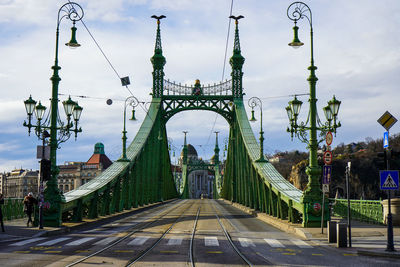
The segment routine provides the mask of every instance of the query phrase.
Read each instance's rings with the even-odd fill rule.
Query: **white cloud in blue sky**
[[[319,112],[323,118],[322,108],[334,93],[342,102],[339,115],[342,126],[334,140],[334,146],[341,142],[362,141],[365,137],[380,138],[384,130],[376,121],[387,109],[399,119],[400,51],[398,47],[400,37],[398,33],[400,6],[397,0],[375,1],[371,0],[345,1],[312,0],[307,2],[313,13],[315,63],[317,67],[317,92]],[[221,81],[231,0],[198,1],[182,0],[118,0],[77,1],[85,10],[85,23],[121,76],[129,75],[131,80],[130,90],[142,101],[149,101],[152,82],[150,58],[153,54],[156,24],[150,16],[154,14],[168,16],[161,24],[163,52],[167,60],[165,67],[166,78],[191,85],[198,78],[203,83],[212,83]],[[50,0],[0,0],[0,32],[2,39],[0,46],[0,84],[2,89],[0,111],[0,171],[8,171],[16,167],[37,168],[36,147],[40,142],[32,133],[29,138],[22,124],[26,116],[23,101],[30,96],[48,106],[51,93],[51,67],[54,62],[55,32],[58,9],[66,2]],[[305,149],[305,145],[296,140],[292,142],[285,131],[288,124],[285,110],[289,97],[276,97],[308,92],[308,68],[310,62],[309,27],[307,21],[298,22],[300,39],[306,44],[296,51],[287,46],[292,37],[292,22],[286,17],[286,10],[292,1],[234,1],[233,14],[246,16],[239,22],[242,53],[246,60],[243,68],[244,76],[245,100],[255,95],[263,99],[263,107],[266,153],[272,153],[276,150]],[[75,98],[84,109],[81,119],[82,132],[76,142],[72,139],[62,145],[58,153],[58,162],[71,161],[85,161],[92,155],[94,143],[103,142],[107,153],[114,160],[120,156],[123,106],[123,101],[129,94],[110,67],[81,23],[77,23],[77,38],[83,47],[72,50],[60,45],[59,62],[61,69],[60,93],[96,97],[84,99]],[[211,132],[216,116],[209,112],[184,112],[168,121],[168,134],[179,151],[183,140],[182,130],[189,130],[188,141],[194,144],[200,156],[207,158],[212,155],[215,137]],[[133,140],[145,112],[139,107],[136,122],[127,121],[128,141]],[[69,41],[71,22],[63,20],[60,27],[60,43]],[[220,142],[228,135],[228,124],[219,116],[213,129],[221,131]],[[228,50],[228,60],[231,55],[234,29],[232,22]],[[307,113],[307,97],[303,95],[302,119]],[[227,62],[224,78],[229,79],[230,67]],[[399,133],[400,122],[391,129],[392,133]],[[107,97],[115,100],[112,106],[104,104]],[[252,126],[258,136],[259,122]]]

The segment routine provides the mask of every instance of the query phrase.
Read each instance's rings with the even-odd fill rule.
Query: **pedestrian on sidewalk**
[[[2,193],[0,193],[0,220],[2,231],[3,232],[5,232],[3,220],[2,206],[4,205],[4,198]]]
[[[34,205],[37,205],[38,202],[37,199],[34,198],[32,193],[30,192],[24,199],[24,211],[27,215],[28,216],[27,227],[29,227],[29,224],[30,222],[33,227],[32,214],[34,210]]]

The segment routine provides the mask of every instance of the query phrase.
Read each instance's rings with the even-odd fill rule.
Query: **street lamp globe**
[[[28,116],[31,116],[32,115],[35,108],[35,106],[37,102],[35,100],[34,101],[30,95],[29,99],[25,100],[24,102],[26,110]]]
[[[293,113],[291,108],[289,107],[291,106],[287,106],[286,109],[287,114],[290,122],[293,121]]]
[[[323,109],[324,113],[326,118],[329,123],[332,121],[333,117],[332,111],[330,107],[331,106],[325,106]]]
[[[40,101],[39,100],[39,104],[35,107],[35,115],[38,121],[42,120],[44,114],[46,109],[46,107],[42,105]]]
[[[135,110],[133,107],[132,112],[132,114],[130,120],[135,121],[137,120],[135,116]]]
[[[296,22],[295,21],[295,26],[293,27],[294,33],[294,38],[292,42],[288,44],[290,46],[296,49],[305,44],[301,42],[298,37],[298,29],[300,29],[296,26]]]
[[[341,102],[342,101],[337,100],[334,95],[332,99],[328,103],[330,108],[332,112],[334,117],[336,117],[338,114],[339,109]]]
[[[73,110],[76,104],[76,102],[72,100],[71,99],[69,96],[68,100],[63,101],[63,104],[65,112],[68,118],[72,115]]]
[[[77,28],[75,26],[75,21],[73,21],[73,27],[71,29],[72,34],[71,35],[71,40],[67,43],[65,45],[71,48],[76,48],[82,46],[77,42],[76,37],[76,32]]]
[[[83,108],[76,103],[73,109],[72,114],[75,121],[78,121],[80,118]]]
[[[296,96],[295,97],[292,101],[289,101],[289,105],[291,109],[291,111],[293,115],[295,118],[299,115],[302,103],[303,103],[302,101],[298,100]]]
[[[256,120],[254,113],[254,109],[252,109],[251,112],[251,117],[249,121],[251,122],[255,122]]]

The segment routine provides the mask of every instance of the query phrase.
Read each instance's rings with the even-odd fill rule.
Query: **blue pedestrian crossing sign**
[[[388,148],[389,146],[389,132],[384,132],[383,139],[383,148]]]
[[[399,171],[397,170],[389,170],[385,171],[380,171],[380,186],[381,190],[398,190],[399,188]]]

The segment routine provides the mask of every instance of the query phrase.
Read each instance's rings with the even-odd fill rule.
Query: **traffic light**
[[[376,159],[376,163],[379,168],[380,169],[382,170],[387,168],[387,150],[382,151],[384,152],[378,152],[377,154],[378,158]]]
[[[376,162],[380,170],[381,169],[387,169],[389,162],[389,166],[397,160],[400,159],[400,151],[395,151],[390,149],[386,149],[382,152],[379,152],[377,153],[378,159]]]
[[[46,159],[42,159],[41,162],[40,170],[43,181],[47,181],[51,179],[51,161]]]

